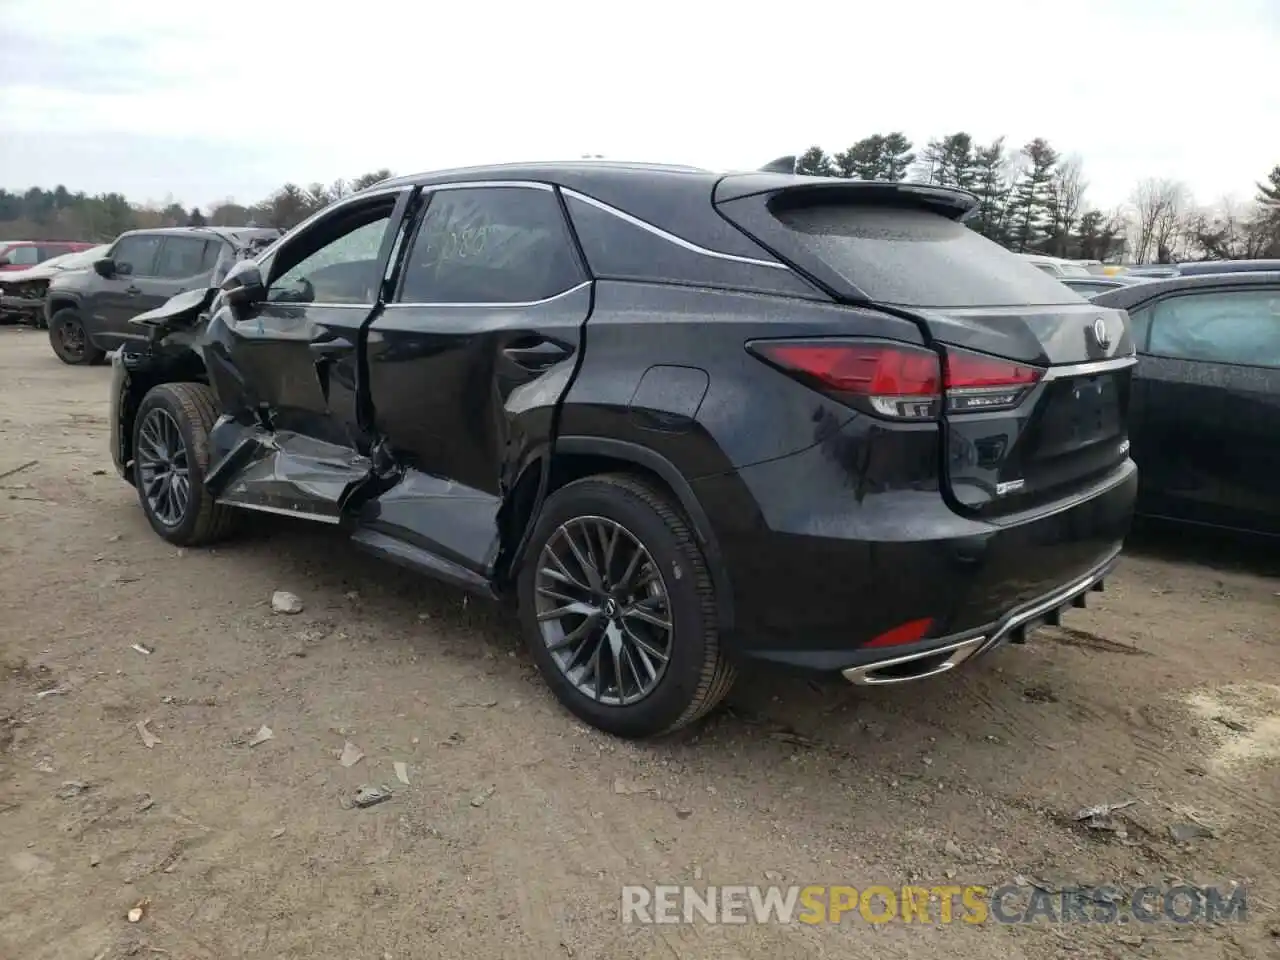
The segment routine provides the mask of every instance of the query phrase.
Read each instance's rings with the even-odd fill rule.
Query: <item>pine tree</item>
[[[1262,257],[1280,257],[1280,165],[1276,165],[1270,172],[1265,183],[1259,183],[1257,200],[1260,210],[1254,225],[1254,235],[1257,239],[1257,247]]]
[[[845,150],[835,155],[835,163],[839,176],[852,179],[865,180],[877,180],[883,153],[884,138],[877,134],[860,140]]]
[[[1023,148],[1026,166],[1015,182],[1010,204],[1009,233],[1010,248],[1017,252],[1025,252],[1037,249],[1050,234],[1052,226],[1052,182],[1058,155],[1044,138],[1036,138]]]
[[[835,156],[837,175],[851,179],[882,181],[903,181],[915,158],[911,143],[902,133],[894,132],[887,135],[876,134],[862,139]]]
[[[1103,214],[1097,210],[1087,210],[1080,218],[1075,239],[1078,256],[1082,259],[1103,259],[1106,251],[1102,245]]]
[[[1265,183],[1258,183],[1258,202],[1264,206],[1273,209],[1280,210],[1280,165],[1276,165],[1270,172]]]
[[[930,164],[930,177],[927,182],[941,186],[956,187],[972,191],[977,174],[972,136],[964,132],[957,132],[929,142],[925,152]]]
[[[821,147],[815,145],[808,148],[797,160],[795,170],[797,174],[816,176],[836,176],[835,166],[830,158]]]
[[[1006,173],[1006,163],[1004,138],[1000,137],[987,146],[973,148],[973,153],[971,189],[979,199],[979,210],[968,222],[971,227],[989,239],[1003,244],[1006,240],[1006,235],[1004,215],[1009,189]]]
[[[203,227],[207,225],[207,220],[198,207],[193,207],[188,216],[187,225],[194,227]]]
[[[916,158],[911,142],[902,132],[892,132],[883,139],[882,164],[880,174],[874,179],[896,182],[903,181]]]

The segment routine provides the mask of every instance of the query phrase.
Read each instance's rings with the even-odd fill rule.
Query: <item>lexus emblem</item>
[[[1104,318],[1099,317],[1094,321],[1093,328],[1093,335],[1100,348],[1105,350],[1111,346],[1111,338]]]

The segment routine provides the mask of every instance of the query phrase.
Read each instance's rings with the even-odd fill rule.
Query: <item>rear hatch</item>
[[[993,519],[1070,498],[1116,469],[1128,457],[1126,422],[1134,357],[1126,313],[1093,305],[1050,276],[964,225],[976,201],[967,193],[921,185],[848,181],[769,174],[727,176],[717,183],[714,200],[720,213],[767,249],[844,303],[868,305],[916,322],[941,363],[941,392],[935,412],[942,422],[945,493],[958,511]]]

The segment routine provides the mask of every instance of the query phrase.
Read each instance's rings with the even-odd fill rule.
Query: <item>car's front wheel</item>
[[[64,308],[54,313],[50,320],[48,333],[51,346],[56,356],[65,363],[73,365],[87,365],[101,362],[105,355],[103,350],[95,346],[89,338],[79,313],[74,308]]]
[[[235,509],[215,502],[203,485],[209,466],[209,433],[218,416],[214,392],[203,383],[164,383],[151,389],[141,401],[134,421],[133,452],[136,491],[151,527],[164,539],[180,546],[197,546],[217,541],[229,533],[236,517]]]
[[[668,494],[629,475],[601,475],[572,482],[549,497],[537,521],[519,577],[520,617],[534,660],[558,699],[579,718],[613,735],[636,738],[672,732],[702,717],[727,695],[736,672],[720,646],[715,595],[707,565],[687,522]]]

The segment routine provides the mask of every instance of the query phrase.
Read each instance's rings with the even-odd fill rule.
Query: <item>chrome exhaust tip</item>
[[[943,647],[846,669],[841,672],[843,677],[854,685],[865,686],[894,684],[923,679],[941,674],[957,667],[978,651],[986,640],[986,636],[979,636]]]

